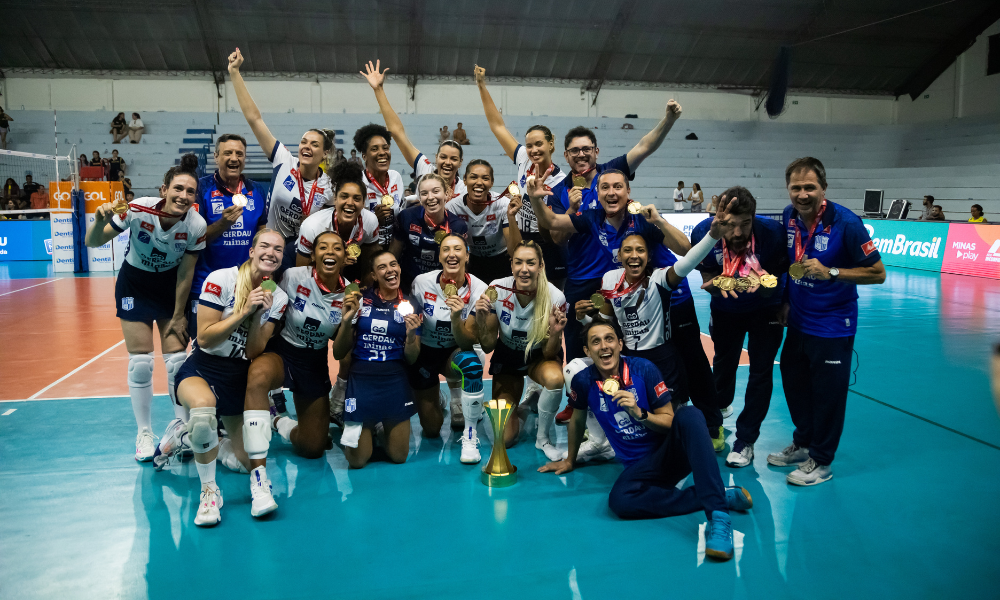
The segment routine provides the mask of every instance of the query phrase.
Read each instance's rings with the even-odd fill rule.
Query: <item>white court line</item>
[[[101,399],[131,398],[127,395],[100,395],[98,396],[68,397],[60,397],[38,398],[12,399],[0,400],[0,404],[7,402],[23,402],[32,400],[37,401],[62,400],[78,400]],[[161,397],[168,397],[168,394],[165,393],[161,394],[154,394],[154,398]]]
[[[0,296],[4,296],[36,287],[57,281],[57,279],[51,279],[51,280],[23,288],[22,288],[4,293],[0,293]]]
[[[123,344],[126,341],[123,339],[117,343],[78,367],[72,371],[44,388],[27,399],[32,401],[45,392],[73,375],[94,362],[119,346]]]
[[[11,414],[17,410],[18,409],[10,409],[6,411],[1,415],[0,416],[7,416]]]

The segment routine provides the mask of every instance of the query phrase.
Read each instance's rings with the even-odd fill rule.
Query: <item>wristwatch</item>
[[[643,421],[647,420],[649,415],[647,410],[644,408],[640,407],[640,411],[639,421]]]
[[[839,276],[839,269],[836,267],[831,267],[829,270],[830,280],[832,281],[836,281],[838,276]]]

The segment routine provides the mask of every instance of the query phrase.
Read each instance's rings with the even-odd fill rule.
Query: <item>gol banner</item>
[[[99,206],[105,203],[119,200],[124,197],[124,190],[121,182],[84,181],[80,183],[80,188],[84,193],[86,203],[85,214],[93,214]],[[72,182],[50,182],[50,188],[51,208],[58,208],[71,209]]]

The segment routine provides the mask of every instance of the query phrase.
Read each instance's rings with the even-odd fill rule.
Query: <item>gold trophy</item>
[[[517,467],[511,464],[507,454],[504,439],[505,426],[512,413],[513,406],[505,400],[491,400],[483,404],[489,415],[494,435],[493,449],[486,465],[482,468],[481,479],[482,483],[490,487],[507,487],[513,485],[517,482]]]

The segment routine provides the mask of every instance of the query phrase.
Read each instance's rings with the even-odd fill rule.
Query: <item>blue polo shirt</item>
[[[811,335],[828,338],[847,337],[856,334],[858,311],[858,296],[856,284],[843,281],[822,280],[805,277],[799,280],[788,279],[788,298],[790,305],[789,326]],[[821,218],[822,222],[812,241],[806,248],[805,258],[814,258],[827,267],[849,268],[870,267],[882,258],[860,219],[852,211],[826,199],[826,208]],[[789,205],[784,209],[782,221],[787,237],[787,255],[790,263],[795,262],[795,231],[798,227],[803,244],[808,238],[808,230],[793,205]]]
[[[258,229],[266,225],[268,209],[266,188],[258,183],[242,177],[243,193],[248,201],[239,219],[227,230],[214,240],[208,241],[205,249],[200,253],[196,266],[191,289],[191,297],[199,296],[205,278],[213,271],[240,265],[247,260],[254,235]],[[232,198],[234,191],[229,191],[216,170],[215,174],[200,178],[198,184],[197,209],[208,227],[221,219],[223,210],[232,206]]]
[[[607,214],[599,203],[597,209],[587,210],[569,215],[576,232],[571,239],[577,239],[577,252],[582,255],[593,275],[581,279],[599,278],[609,271],[621,267],[618,257],[618,252],[624,239],[632,234],[639,234],[645,239],[654,260],[657,255],[654,246],[662,246],[664,237],[662,232],[640,215],[626,214],[620,230],[613,227],[607,220]]]
[[[574,281],[601,278],[606,271],[618,267],[601,268],[608,263],[597,256],[597,249],[593,246],[592,241],[577,235],[572,235],[566,245],[567,279]],[[557,214],[564,214],[570,205],[568,194],[573,185],[571,173],[552,189],[553,195],[546,198],[547,203]],[[582,189],[582,199],[578,214],[584,211],[601,208],[598,198],[597,187],[598,176],[595,176],[588,187]],[[609,169],[616,169],[626,174],[631,182],[636,174],[630,171],[627,161],[627,155],[622,155],[606,163],[596,165],[595,171],[598,175]]]
[[[415,276],[440,268],[439,255],[439,247],[434,238],[436,229],[428,226],[425,219],[425,208],[418,205],[400,211],[393,226],[393,237],[403,242],[403,250],[400,259],[401,275],[404,291],[408,291]],[[468,228],[466,222],[450,211],[445,211],[445,219],[450,231],[468,239]]]
[[[572,380],[568,403],[576,410],[591,409],[606,434],[617,456],[627,467],[656,449],[666,435],[646,427],[614,402],[611,397],[602,391],[600,385],[604,378],[593,364],[579,373]],[[635,395],[637,406],[652,412],[668,403],[671,397],[663,378],[656,366],[645,358],[620,356],[619,377],[621,388]]]
[[[784,228],[777,220],[766,218],[761,219],[754,217],[752,224],[755,254],[762,268],[778,278],[778,285],[772,289],[761,288],[753,294],[739,294],[737,298],[724,298],[720,296],[711,296],[711,309],[733,313],[747,313],[762,308],[780,305],[783,299],[787,277],[786,273],[789,265],[786,244],[786,236]],[[722,274],[723,265],[723,249],[721,239],[709,254],[696,268],[703,273]],[[691,234],[692,245],[696,245],[708,234],[714,216],[697,224]]]

